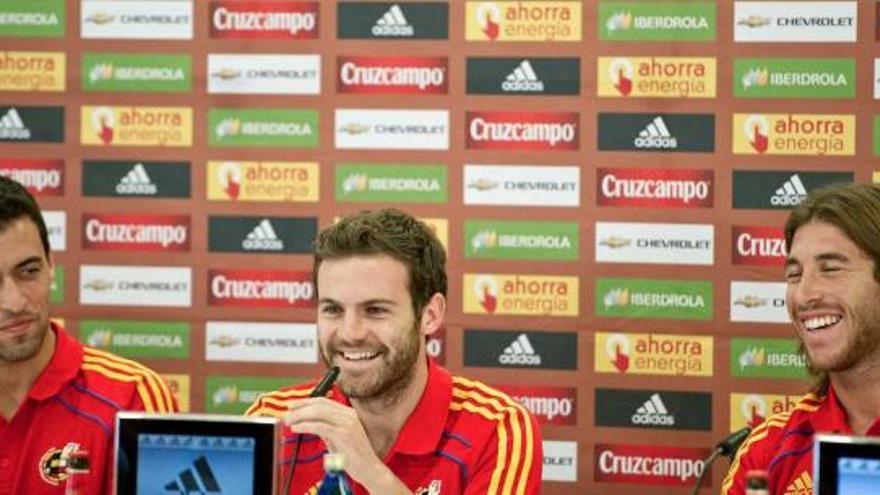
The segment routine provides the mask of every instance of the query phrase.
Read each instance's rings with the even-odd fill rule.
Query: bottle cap
[[[88,471],[90,467],[89,454],[87,450],[79,449],[70,454],[68,461],[68,469],[80,471]]]
[[[344,468],[344,455],[339,453],[329,453],[324,456],[324,465],[325,471],[342,471]]]

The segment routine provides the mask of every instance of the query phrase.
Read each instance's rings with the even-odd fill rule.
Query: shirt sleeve
[[[543,456],[540,430],[535,419],[519,403],[505,408],[499,415],[492,439],[488,442],[469,476],[463,495],[536,495],[540,493]]]

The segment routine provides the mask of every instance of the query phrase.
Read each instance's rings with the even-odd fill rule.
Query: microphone
[[[722,455],[732,458],[736,453],[739,447],[751,432],[751,428],[747,426],[730,434],[721,441],[717,443],[711,455],[704,460],[703,467],[696,481],[692,494],[697,495],[702,484],[705,475],[715,460]]]
[[[332,366],[322,378],[307,397],[312,398],[320,397],[326,395],[336,380],[340,372],[340,368],[336,366]],[[292,480],[301,443],[302,437],[302,433],[297,433],[291,460],[291,466],[285,481],[282,495],[288,495],[290,486]]]

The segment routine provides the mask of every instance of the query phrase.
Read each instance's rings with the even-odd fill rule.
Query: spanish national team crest
[[[41,457],[39,464],[39,471],[42,479],[53,486],[57,486],[67,478],[66,463],[66,459],[63,453],[63,449],[55,447],[50,447]]]
[[[415,495],[440,495],[441,493],[442,481],[436,479],[431,481],[427,488],[420,487],[415,490]]]

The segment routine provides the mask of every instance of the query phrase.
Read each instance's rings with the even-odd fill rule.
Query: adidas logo
[[[647,125],[639,134],[634,141],[634,145],[638,148],[669,149],[675,149],[678,147],[676,138],[672,136],[661,116],[657,116],[654,120]]]
[[[784,493],[784,495],[813,495],[813,482],[808,471],[803,471],[793,482],[789,484]]]
[[[502,364],[524,365],[536,366],[541,364],[541,357],[535,351],[526,334],[523,333],[518,336],[509,346],[505,348],[498,361]]]
[[[19,140],[29,140],[31,137],[31,131],[24,124],[19,114],[15,108],[10,108],[4,116],[0,118],[0,139]]]
[[[242,247],[246,250],[275,251],[282,251],[284,248],[284,243],[277,236],[272,225],[268,219],[263,219],[247,236],[242,243]]]
[[[674,426],[675,422],[674,416],[669,413],[659,394],[655,393],[641,406],[631,418],[632,423],[638,425]]]
[[[193,462],[192,466],[180,472],[178,479],[170,481],[164,485],[164,491],[184,495],[195,493],[205,494],[216,493],[222,493],[222,489],[217,480],[210,465],[204,456],[200,456]]]
[[[115,189],[118,194],[123,195],[155,195],[157,192],[157,186],[153,184],[142,163],[137,163],[125,176],[121,178]]]
[[[544,83],[539,80],[533,68],[528,60],[523,60],[506,78],[502,83],[502,90],[509,92],[544,92]]]
[[[800,178],[797,174],[794,174],[779,188],[775,192],[770,201],[773,206],[797,206],[803,201],[807,194],[807,191]]]
[[[394,4],[382,17],[378,19],[372,29],[372,35],[378,36],[410,37],[414,35],[414,28],[408,24],[403,12],[398,4]]]

